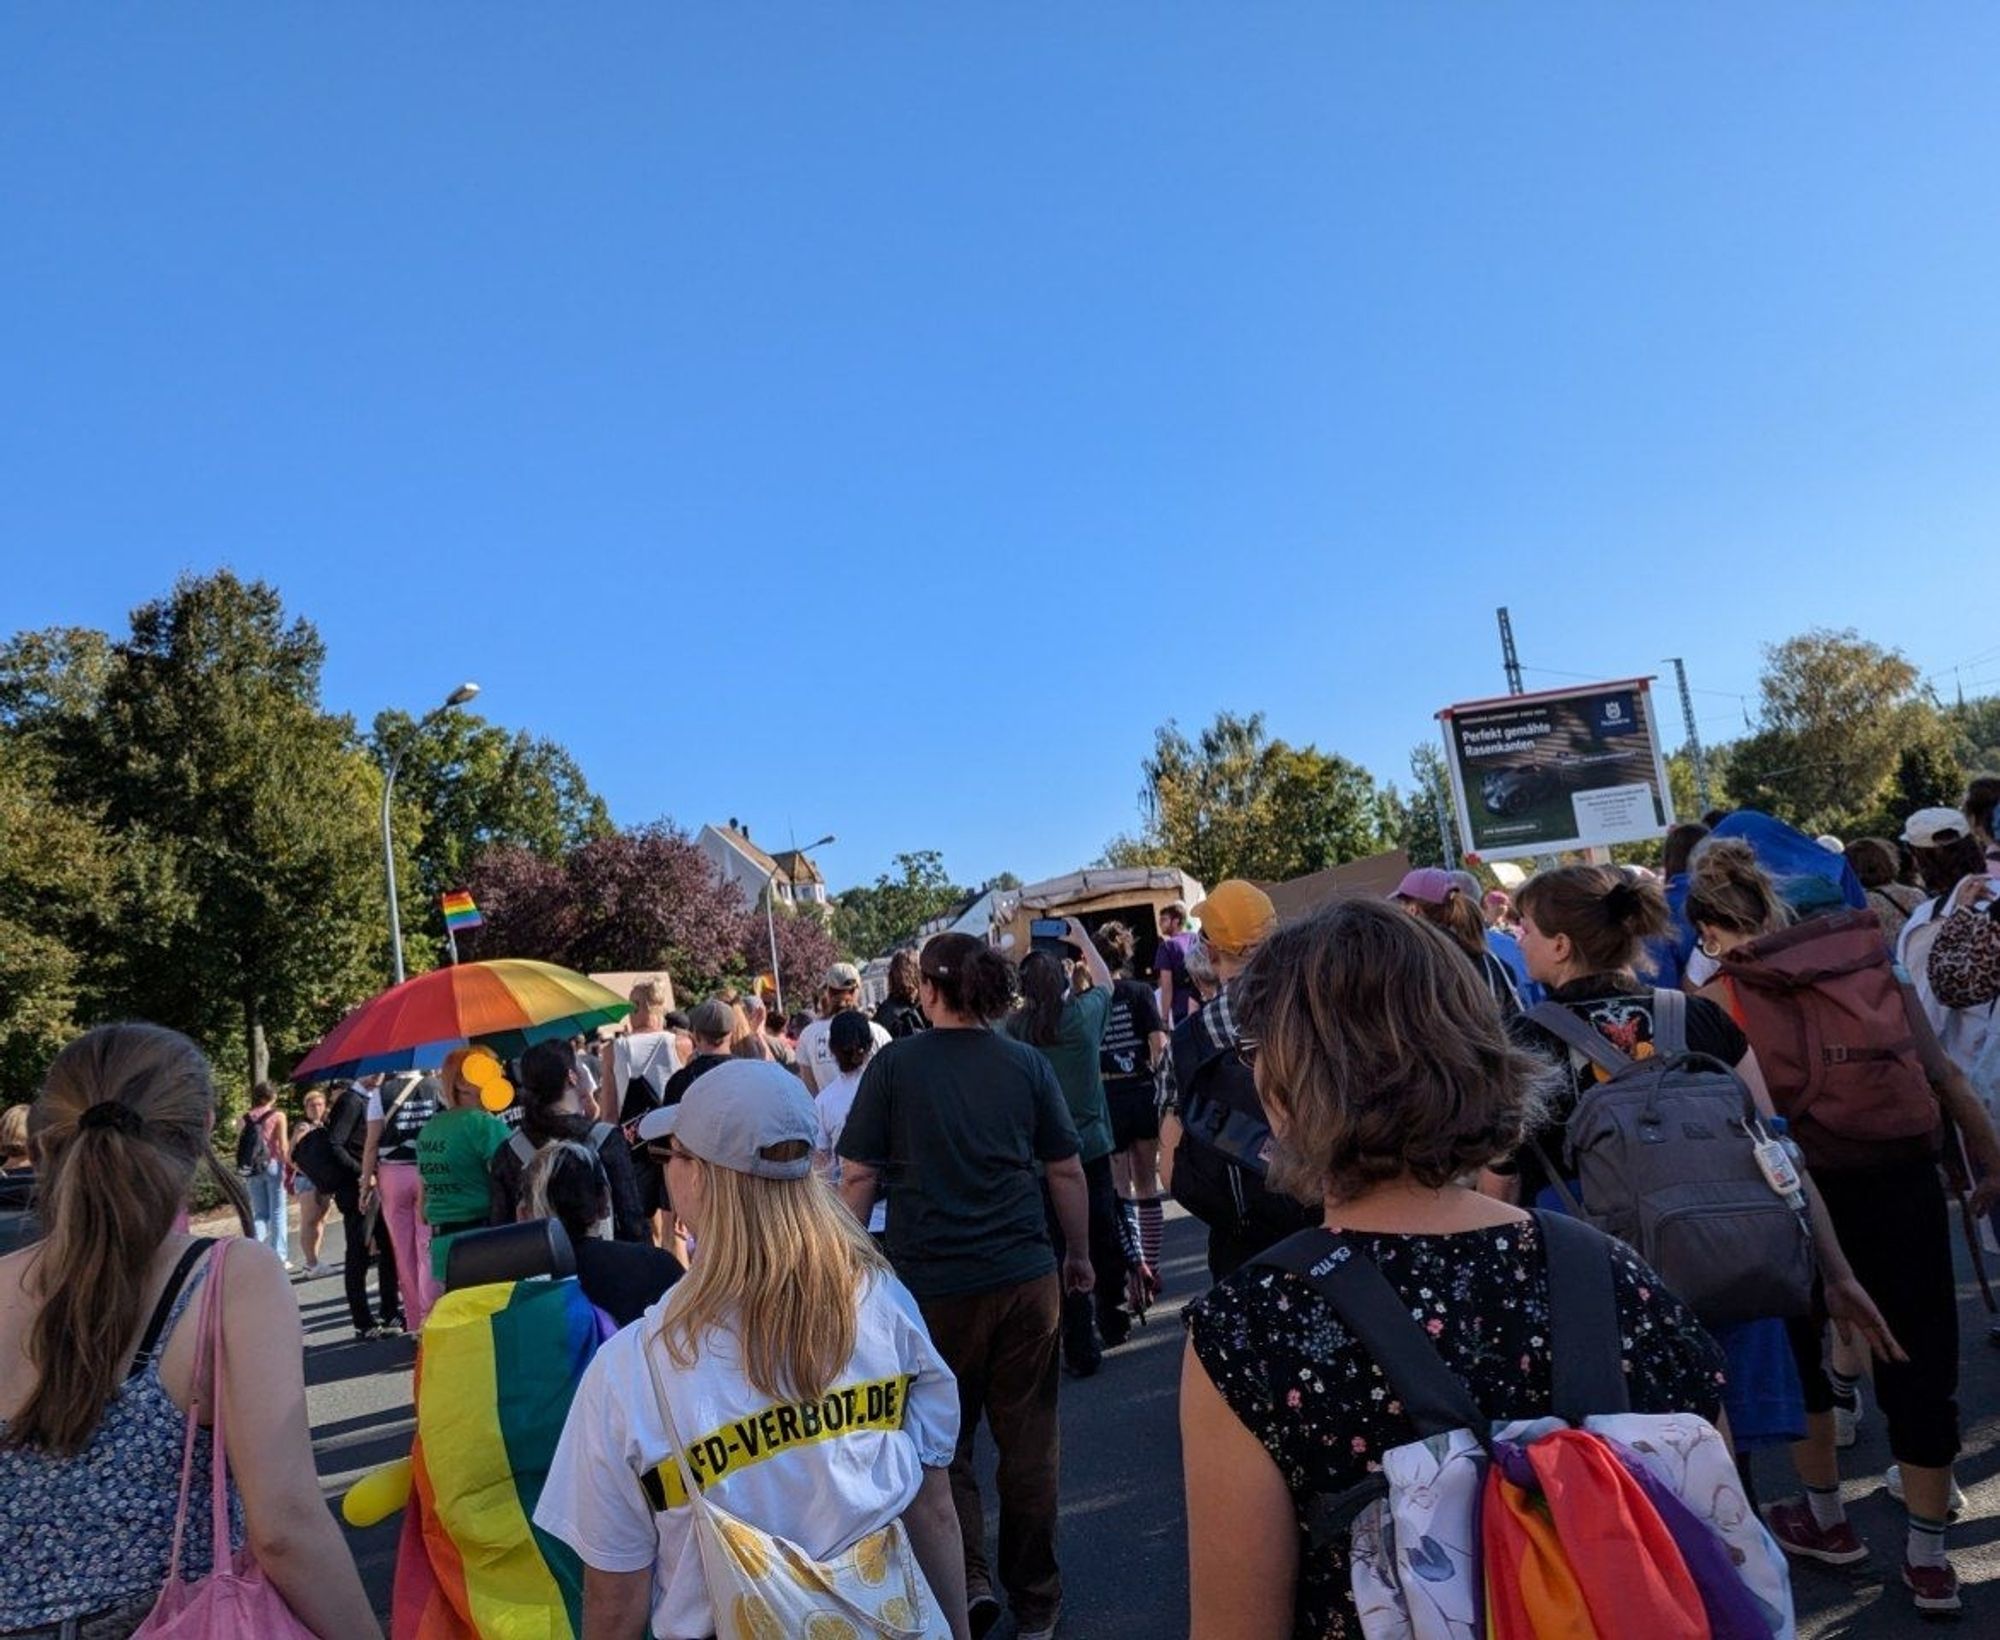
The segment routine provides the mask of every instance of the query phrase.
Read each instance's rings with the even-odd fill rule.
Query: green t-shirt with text
[[[482,1108],[455,1108],[442,1111],[425,1124],[415,1142],[416,1160],[424,1188],[424,1217],[431,1226],[485,1223],[490,1210],[489,1164],[493,1155],[509,1140],[509,1129],[502,1120]]]

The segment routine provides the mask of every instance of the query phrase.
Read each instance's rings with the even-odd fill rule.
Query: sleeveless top
[[[425,1124],[442,1109],[440,1079],[434,1075],[426,1075],[414,1084],[392,1112],[387,1108],[396,1101],[394,1093],[383,1099],[384,1125],[378,1143],[377,1162],[406,1163],[414,1165],[416,1161],[416,1139]]]
[[[178,1504],[187,1415],[174,1404],[158,1374],[158,1358],[209,1271],[203,1256],[175,1294],[156,1338],[142,1347],[86,1446],[72,1457],[56,1457],[33,1448],[0,1444],[0,1542],[9,1546],[0,1559],[0,1631],[35,1628],[157,1595],[167,1577]],[[209,1487],[212,1436],[204,1427],[197,1431],[183,1565],[186,1575],[203,1576],[211,1567]],[[244,1536],[240,1501],[233,1483],[228,1487],[232,1545],[240,1546]]]

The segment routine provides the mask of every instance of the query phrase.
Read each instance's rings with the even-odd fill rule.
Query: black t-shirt
[[[1153,1076],[1149,1063],[1149,1037],[1164,1030],[1153,987],[1135,979],[1121,978],[1113,984],[1111,1006],[1100,1048],[1100,1073],[1107,1084],[1139,1082],[1150,1085]]]
[[[683,1274],[682,1267],[668,1252],[654,1246],[586,1237],[574,1243],[578,1280],[587,1299],[606,1312],[621,1329],[641,1317]]]
[[[1051,1273],[1055,1264],[1036,1164],[1078,1155],[1080,1141],[1049,1058],[1033,1047],[984,1028],[933,1028],[879,1048],[864,1073],[838,1145],[839,1156],[878,1170],[891,1195],[886,1247],[900,1277],[919,1300],[1007,1288]]]
[[[694,1081],[716,1067],[731,1062],[732,1056],[726,1053],[701,1053],[693,1057],[688,1064],[675,1071],[667,1080],[661,1092],[659,1108],[671,1107],[678,1104]]]
[[[1575,981],[1551,991],[1551,998],[1594,1027],[1613,1046],[1634,1059],[1650,1058],[1655,1050],[1651,991],[1635,992],[1628,981],[1599,977]],[[1507,1019],[1509,1033],[1519,1045],[1564,1068],[1567,1075],[1543,1119],[1528,1135],[1553,1160],[1559,1160],[1564,1128],[1580,1097],[1609,1077],[1577,1051],[1524,1014]],[[1736,1067],[1749,1051],[1747,1038],[1721,1007],[1702,997],[1686,998],[1687,1049]],[[1534,1206],[1536,1195],[1550,1183],[1548,1172],[1537,1152],[1525,1141],[1510,1163],[1495,1164],[1494,1172],[1519,1172],[1521,1206]]]

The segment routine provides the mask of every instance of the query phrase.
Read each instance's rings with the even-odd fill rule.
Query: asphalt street
[[[1069,1640],[1150,1640],[1187,1633],[1186,1554],[1176,1418],[1176,1390],[1181,1344],[1178,1309],[1207,1286],[1201,1226],[1177,1216],[1167,1224],[1163,1302],[1093,1379],[1064,1381],[1062,1556]],[[298,1284],[307,1338],[307,1378],[319,1476],[331,1499],[367,1470],[406,1453],[412,1429],[409,1389],[412,1342],[353,1340],[337,1275]],[[1797,1570],[1794,1582],[1804,1640],[1933,1634],[1937,1626],[1917,1617],[1900,1587],[1901,1510],[1882,1490],[1880,1475],[1888,1459],[1879,1416],[1867,1418],[1859,1446],[1844,1458],[1851,1517],[1876,1557],[1852,1572],[1807,1567]],[[1969,1506],[1950,1543],[1966,1591],[1965,1634],[2000,1634],[2000,1352],[1986,1343],[1987,1316],[1960,1248],[1963,1385],[1966,1447],[1958,1472]],[[386,1614],[400,1516],[366,1531],[345,1530],[378,1609]],[[1767,1500],[1796,1490],[1782,1453],[1760,1458],[1759,1485]],[[327,1235],[328,1257],[338,1261],[338,1226]]]

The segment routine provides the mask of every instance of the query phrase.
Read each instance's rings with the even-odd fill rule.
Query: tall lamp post
[[[777,868],[774,861],[772,869],[768,872],[765,887],[767,926],[772,964],[772,973],[779,1013],[781,1017],[785,1014],[783,992],[775,928],[774,887]],[[820,847],[831,845],[838,840],[832,833],[791,852],[803,856]]]
[[[420,719],[402,739],[388,760],[381,811],[381,820],[395,984],[404,982],[405,972],[391,823],[393,789],[405,755],[426,728],[447,712],[473,699],[481,690],[477,683],[468,681],[460,685],[443,702]]]

